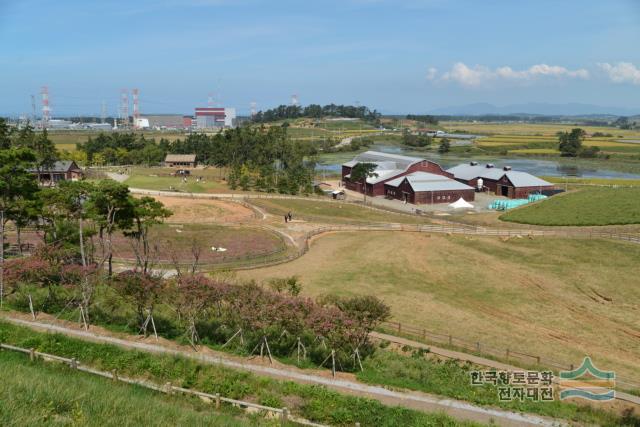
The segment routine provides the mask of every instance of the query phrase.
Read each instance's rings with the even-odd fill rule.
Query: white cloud
[[[427,72],[426,76],[427,80],[435,80],[438,74],[438,72],[437,68],[433,67],[430,67],[427,71]]]
[[[508,66],[499,67],[494,69],[481,65],[477,65],[470,67],[460,61],[452,66],[451,70],[442,74],[438,80],[455,82],[465,86],[474,87],[480,86],[486,83],[499,80],[506,81],[531,81],[545,78],[550,79],[570,78],[589,79],[589,72],[585,69],[570,70],[561,66],[542,64],[536,64],[524,70],[515,70]],[[437,80],[437,72],[432,72],[435,68],[430,68],[427,75],[428,80]]]
[[[628,62],[620,62],[614,65],[607,63],[599,63],[598,66],[607,74],[611,81],[618,83],[630,83],[640,85],[640,69]]]

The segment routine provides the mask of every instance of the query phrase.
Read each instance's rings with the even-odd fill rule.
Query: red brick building
[[[360,192],[365,193],[369,196],[381,196],[385,195],[385,183],[400,177],[416,172],[425,172],[449,178],[453,178],[454,175],[442,169],[439,164],[425,159],[373,151],[367,151],[356,156],[353,160],[342,165],[342,181],[347,189]],[[376,165],[375,173],[379,176],[366,179],[366,183],[358,182],[351,181],[351,172],[354,166],[359,163],[372,163]]]

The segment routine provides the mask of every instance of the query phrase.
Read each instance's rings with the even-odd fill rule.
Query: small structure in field
[[[166,167],[180,167],[185,168],[183,167],[195,168],[197,165],[196,158],[196,154],[167,154],[164,163]]]
[[[462,183],[476,188],[480,191],[489,191],[494,193],[499,196],[504,196],[513,199],[525,199],[531,194],[553,194],[555,189],[554,185],[548,182],[528,173],[519,171],[514,171],[508,166],[499,169],[492,164],[481,165],[476,162],[471,162],[456,166],[446,171],[454,175],[456,180]]]
[[[45,186],[55,186],[58,182],[67,180],[74,181],[80,180],[85,176],[83,171],[73,160],[65,160],[63,161],[57,161],[50,167],[38,169],[30,169],[29,172],[36,176],[40,185]]]

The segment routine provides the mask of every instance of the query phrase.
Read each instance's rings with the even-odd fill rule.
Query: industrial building
[[[148,120],[148,127],[152,129],[160,130],[165,129],[180,129],[191,128],[191,120],[189,120],[188,126],[185,126],[185,122],[183,114],[145,114],[142,118]]]
[[[436,163],[425,159],[414,157],[371,151],[367,151],[356,156],[353,160],[342,165],[342,180],[346,188],[352,190],[364,193],[370,196],[381,196],[385,195],[385,183],[400,177],[416,172],[425,172],[442,176],[446,178],[453,178],[453,175],[445,171]],[[375,172],[378,176],[365,179],[367,183],[355,182],[351,180],[351,169],[359,163],[372,163],[376,165]]]
[[[211,107],[197,107],[195,110],[195,127],[198,129],[209,129],[228,128],[236,126],[236,112],[235,108]]]
[[[401,200],[406,203],[419,204],[450,203],[457,201],[461,198],[468,202],[474,200],[475,194],[474,188],[442,175],[424,172],[414,172],[389,181],[384,184],[385,194],[386,198]]]
[[[513,199],[521,199],[526,198],[531,194],[553,194],[555,189],[553,184],[525,172],[517,171],[513,171],[508,165],[501,168],[494,167],[496,165],[490,163],[483,165],[473,162],[458,165],[446,171],[453,175],[457,181],[475,188],[481,191],[490,191],[500,196],[504,196]]]

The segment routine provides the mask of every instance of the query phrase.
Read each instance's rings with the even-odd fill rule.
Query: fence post
[[[478,354],[479,353],[481,353],[481,345],[479,341],[476,344]]]
[[[164,387],[167,394],[172,394],[172,386],[170,382],[166,382]]]
[[[423,340],[426,340],[426,329],[423,329]]]
[[[450,346],[452,346],[452,336],[450,333],[448,337],[449,345]]]
[[[118,376],[117,369],[113,369],[112,372],[112,380],[115,382],[119,381],[118,380]]]
[[[506,350],[506,359],[508,362],[509,358],[510,352],[508,348]]]
[[[70,365],[72,369],[78,369],[78,363],[76,358],[72,358],[71,361],[71,365]]]
[[[398,323],[398,334],[400,334],[401,333],[402,325],[399,321]]]
[[[286,426],[288,421],[289,410],[285,407],[282,409],[281,424],[282,426]]]
[[[220,405],[221,401],[220,397],[220,393],[215,393],[215,407],[216,409],[220,409]]]
[[[30,347],[29,352],[30,361],[35,361],[35,349]]]
[[[538,365],[540,365],[541,358],[540,356],[536,356],[536,360]]]

